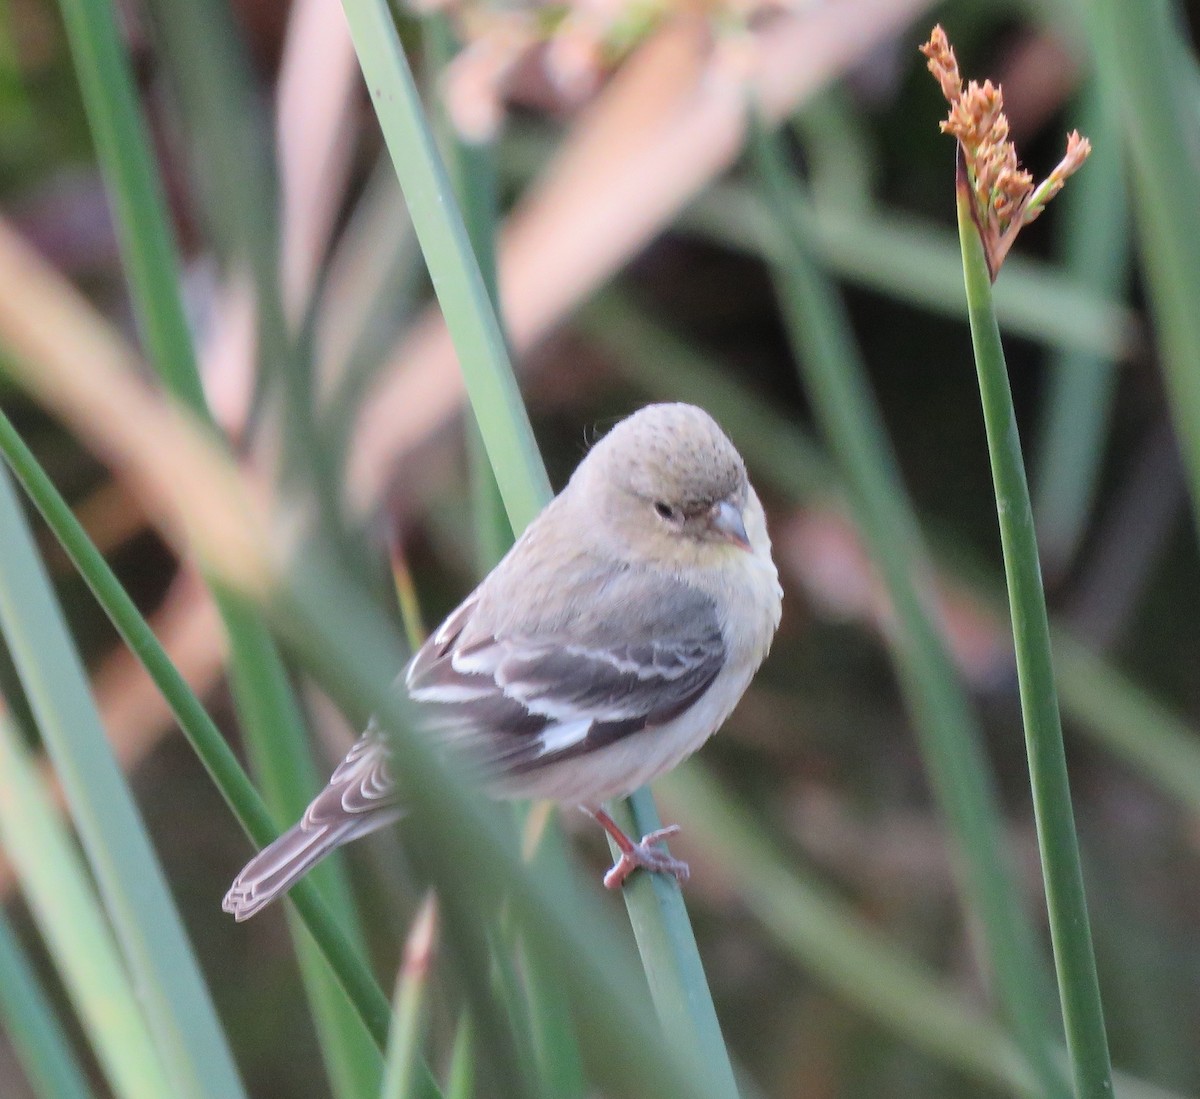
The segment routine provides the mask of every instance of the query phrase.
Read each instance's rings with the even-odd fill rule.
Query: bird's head
[[[607,530],[624,545],[660,564],[704,563],[735,550],[752,550],[744,514],[751,493],[743,460],[712,417],[697,407],[681,403],[650,405],[617,424],[590,452],[575,475],[584,482],[586,506],[595,506]]]

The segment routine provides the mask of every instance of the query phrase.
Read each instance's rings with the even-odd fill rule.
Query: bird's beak
[[[748,551],[752,550],[740,510],[728,500],[715,504],[711,510],[709,522],[711,529],[718,533],[728,540]]]

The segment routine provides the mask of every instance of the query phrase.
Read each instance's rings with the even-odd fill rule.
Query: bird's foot
[[[672,857],[669,853],[654,846],[658,842],[681,831],[678,825],[672,825],[654,831],[642,837],[641,841],[634,843],[625,838],[629,844],[628,848],[621,847],[621,855],[603,878],[603,884],[610,889],[621,888],[630,874],[639,867],[656,872],[672,874],[681,885],[687,882],[690,872],[688,864]]]
[[[655,830],[645,835],[637,843],[625,834],[606,812],[598,810],[591,813],[613,839],[620,853],[618,859],[603,878],[603,884],[610,889],[621,888],[631,873],[639,867],[653,872],[668,873],[674,876],[681,886],[687,882],[690,872],[688,864],[671,856],[667,851],[657,848],[656,844],[680,832],[679,825],[672,825]]]

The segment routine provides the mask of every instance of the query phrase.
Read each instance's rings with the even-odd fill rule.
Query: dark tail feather
[[[315,826],[302,822],[294,826],[254,857],[237,876],[222,903],[223,910],[233,915],[238,922],[248,919],[289,889],[320,860],[337,847],[396,820],[400,811],[377,811],[362,816]]]

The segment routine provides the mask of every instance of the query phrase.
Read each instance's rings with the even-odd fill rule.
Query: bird
[[[618,889],[638,867],[687,880],[688,867],[658,845],[679,828],[670,825],[633,841],[617,825],[603,806],[654,780],[692,754],[725,722],[766,656],[780,621],[782,596],[763,509],[737,450],[709,413],[691,404],[665,403],[645,406],[617,423],[586,454],[564,488],[527,527],[505,556],[416,652],[401,675],[425,734],[460,752],[478,773],[485,793],[496,798],[546,799],[583,808],[611,835],[620,854],[603,883]],[[222,904],[238,921],[247,919],[286,891],[329,851],[401,818],[387,732],[373,719],[297,823],[254,857],[236,877]]]

